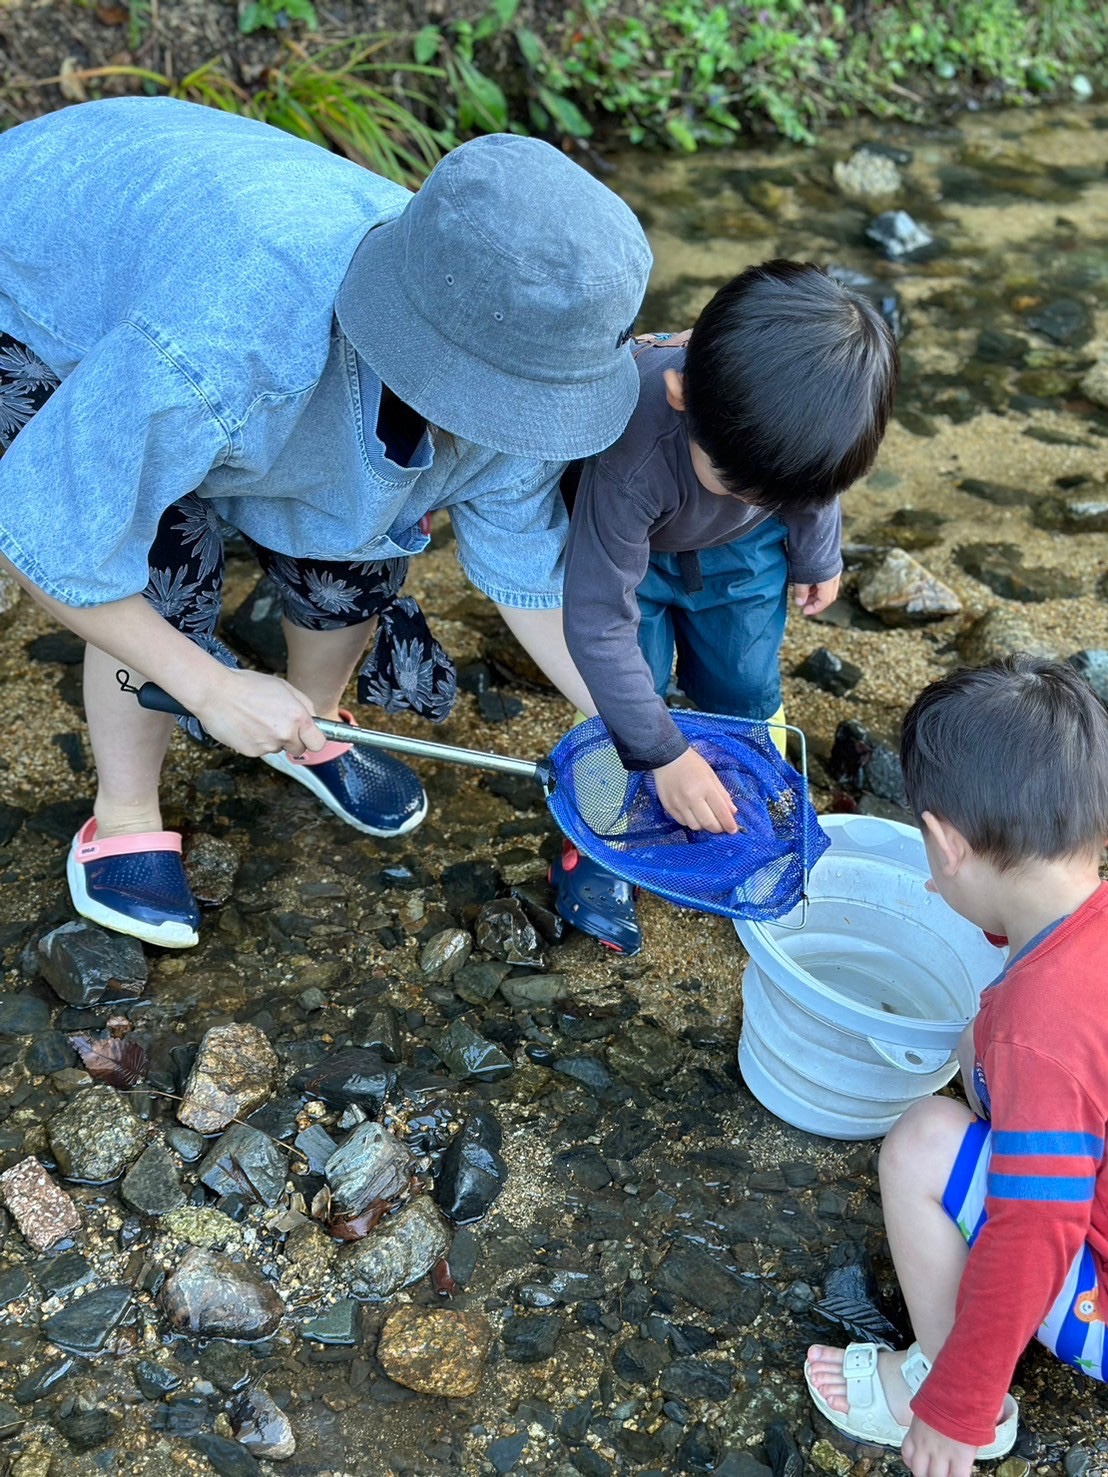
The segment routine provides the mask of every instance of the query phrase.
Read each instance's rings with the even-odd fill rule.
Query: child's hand
[[[914,1417],[901,1448],[902,1460],[914,1477],[970,1477],[978,1448],[948,1438],[929,1426],[917,1417]]]
[[[816,616],[829,607],[837,598],[841,581],[841,574],[830,580],[808,584],[793,584],[794,599],[801,609],[802,614],[808,617]]]
[[[737,807],[709,764],[690,747],[674,761],[653,770],[659,799],[669,815],[690,830],[717,833],[735,833],[738,829],[734,816]]]

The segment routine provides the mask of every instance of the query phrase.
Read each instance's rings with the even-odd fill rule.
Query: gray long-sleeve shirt
[[[639,613],[635,592],[646,574],[651,553],[697,551],[722,545],[746,535],[771,516],[778,516],[788,529],[789,580],[802,584],[829,581],[841,571],[841,514],[838,502],[789,515],[769,511],[705,489],[693,471],[685,416],[668,405],[662,373],[668,368],[683,371],[685,350],[660,344],[639,351],[640,394],[636,410],[622,437],[609,449],[583,464],[571,521],[564,580],[563,625],[568,648],[628,770],[655,768],[677,759],[688,745],[655,690],[651,671],[637,644]]]

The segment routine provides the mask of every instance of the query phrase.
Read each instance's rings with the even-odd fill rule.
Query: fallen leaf
[[[129,19],[129,11],[125,6],[110,4],[100,4],[95,11],[96,19],[103,25],[111,27],[122,25]]]
[[[132,1039],[125,1037],[115,1037],[96,1039],[76,1034],[68,1039],[79,1054],[86,1069],[94,1078],[120,1089],[129,1089],[144,1078],[149,1066],[149,1056],[145,1049]]]
[[[383,1217],[390,1202],[381,1200],[372,1203],[366,1210],[353,1218],[333,1221],[329,1226],[330,1234],[337,1239],[345,1241],[353,1241],[363,1239],[373,1230]]]
[[[431,1269],[430,1275],[433,1289],[439,1295],[445,1297],[453,1297],[458,1290],[458,1285],[451,1272],[447,1259],[444,1257],[439,1259]]]
[[[58,86],[62,95],[67,101],[76,102],[87,102],[88,96],[83,80],[80,76],[76,58],[72,57],[66,57],[61,64],[58,81]]]

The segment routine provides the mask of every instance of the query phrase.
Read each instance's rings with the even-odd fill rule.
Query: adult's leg
[[[895,1125],[882,1146],[879,1168],[885,1222],[892,1257],[917,1340],[924,1355],[933,1361],[953,1326],[957,1294],[969,1251],[965,1239],[943,1206],[943,1197],[967,1129],[974,1120],[970,1109],[950,1098],[933,1097],[913,1105]],[[810,1380],[831,1408],[846,1413],[848,1408],[842,1349],[817,1345],[808,1350]],[[903,1427],[911,1424],[910,1394],[900,1374],[906,1351],[881,1351],[877,1368],[893,1416]]]
[[[342,699],[356,668],[373,638],[377,627],[376,616],[358,624],[336,629],[314,630],[293,624],[286,614],[281,623],[288,651],[287,680],[312,700],[314,715],[336,720]]]

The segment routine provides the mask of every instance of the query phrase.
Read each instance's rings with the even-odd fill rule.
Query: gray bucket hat
[[[352,259],[334,305],[339,324],[354,348],[393,392],[431,423],[481,446],[523,456],[565,460],[597,453],[618,438],[631,415],[638,393],[638,375],[626,343],[641,303],[653,258],[636,217],[616,195],[548,143],[511,135],[491,135],[463,144],[443,159],[399,216],[368,231]]]

